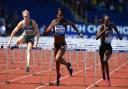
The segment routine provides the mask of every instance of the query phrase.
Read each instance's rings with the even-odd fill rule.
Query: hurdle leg
[[[78,69],[78,51],[76,51],[76,60],[77,66],[76,64],[77,67],[77,71]]]
[[[40,83],[42,86],[43,82],[42,80],[44,79],[42,79],[43,73],[43,60],[42,49],[41,52],[41,58],[40,71]]]
[[[12,57],[11,64],[14,64],[15,56],[15,49],[13,49],[12,52]]]
[[[117,71],[115,70],[117,66],[117,62],[116,58],[117,60],[116,56],[116,52],[115,51],[114,60],[115,60],[114,63],[114,71]]]
[[[100,78],[101,69],[101,65],[99,55],[98,57],[98,77]]]
[[[85,53],[85,51],[83,55],[84,65],[84,85],[86,88],[87,84],[86,86],[87,78],[87,72],[86,74],[87,70],[87,59]]]
[[[9,48],[5,49],[5,58],[4,56],[5,60],[5,64],[6,62],[5,67],[5,72],[6,70],[5,75],[5,84],[9,84],[8,77],[8,49]]]
[[[97,72],[96,63],[96,52],[94,52],[94,87],[96,87],[96,70]]]
[[[20,58],[21,56],[20,60],[22,64],[23,61],[23,49],[21,49],[20,52]]]
[[[32,49],[33,54],[31,55],[33,55],[32,62],[32,75],[35,76],[35,62],[36,54],[35,50]],[[29,61],[30,61],[30,60],[29,59]]]
[[[51,81],[52,74],[52,70],[53,60],[54,57],[52,56],[54,55],[53,50],[51,50],[50,57],[50,67],[49,80],[49,85],[53,85]]]

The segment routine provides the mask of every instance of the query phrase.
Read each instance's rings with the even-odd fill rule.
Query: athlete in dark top
[[[103,80],[105,80],[107,80],[108,86],[111,86],[109,74],[109,68],[108,61],[110,57],[112,54],[112,50],[111,43],[113,36],[113,32],[114,30],[117,34],[120,40],[122,40],[122,38],[117,29],[116,25],[110,21],[110,17],[108,15],[104,15],[102,18],[101,22],[101,26],[96,35],[96,37],[97,41],[100,37],[101,43],[101,44],[99,48],[99,52],[100,58],[102,69]],[[107,79],[106,79],[106,75],[107,75]]]
[[[58,87],[60,83],[60,82],[59,80],[61,75],[60,74],[60,64],[62,64],[66,65],[69,72],[72,77],[73,70],[71,66],[71,63],[68,62],[64,60],[63,56],[65,53],[66,49],[66,45],[65,36],[67,25],[71,25],[76,32],[78,32],[78,33],[82,38],[82,34],[79,33],[75,25],[75,24],[70,21],[65,19],[64,17],[64,13],[63,9],[59,8],[57,12],[57,18],[53,20],[46,30],[45,33],[45,35],[49,35],[48,34],[52,29],[53,27],[54,31],[54,49],[55,47],[54,54],[56,62],[56,67],[57,77],[57,81],[56,83]]]

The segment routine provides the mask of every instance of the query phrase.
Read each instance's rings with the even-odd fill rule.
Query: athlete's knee
[[[56,61],[61,62],[59,61],[63,58],[60,56],[56,56]]]
[[[104,58],[104,64],[108,63],[109,58],[110,57],[106,56]]]
[[[108,62],[108,60],[106,58],[104,61],[104,64],[107,64]]]
[[[28,53],[30,53],[32,49],[28,47],[27,50]]]
[[[108,49],[105,53],[105,55],[109,57],[110,55],[111,57],[112,52],[109,50]]]
[[[17,40],[16,45],[18,46],[20,44],[20,40]]]

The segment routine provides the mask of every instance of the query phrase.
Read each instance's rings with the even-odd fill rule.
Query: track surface
[[[0,89],[94,89],[92,88],[99,89],[128,89],[128,54],[126,53],[114,53],[109,61],[110,69],[110,76],[112,85],[111,87],[107,87],[106,82],[102,80],[101,71],[100,66],[98,53],[90,52],[86,52],[76,51],[78,52],[72,51],[67,51],[64,58],[68,61],[71,62],[74,70],[73,76],[71,77],[70,77],[66,67],[62,65],[61,66],[61,83],[59,87],[58,88],[55,84],[56,80],[56,76],[55,63],[54,58],[51,58],[51,52],[47,50],[43,51],[39,50],[33,50],[32,55],[33,53],[33,56],[30,63],[30,72],[28,73],[25,72],[26,58],[26,50],[22,49],[8,50],[7,55],[5,54],[6,50],[4,49],[0,49]],[[94,59],[96,59],[96,68],[94,68]],[[9,82],[9,84],[5,84],[5,80]],[[50,81],[51,85],[49,87],[49,83]],[[5,59],[7,56],[7,62]],[[94,69],[96,69],[96,72],[94,72]],[[94,87],[95,84],[98,87]],[[85,72],[85,67],[86,67],[86,71]],[[6,72],[6,68],[7,66],[7,70]],[[49,60],[52,59],[52,61]],[[86,62],[86,66],[85,65]]]

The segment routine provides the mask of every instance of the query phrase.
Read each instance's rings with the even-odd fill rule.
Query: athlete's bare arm
[[[35,33],[37,37],[35,44],[35,46],[36,48],[39,40],[40,34],[39,29],[37,24],[33,19],[32,21],[33,25],[35,32]]]
[[[46,30],[45,33],[45,35],[49,35],[48,34],[52,29],[53,27],[57,25],[57,21],[55,20],[53,20]]]
[[[103,25],[102,25],[98,31],[96,35],[96,40],[98,40],[106,30]]]
[[[74,23],[68,20],[67,19],[66,23],[71,26],[72,26],[74,30],[78,33],[80,32],[78,30]]]
[[[22,28],[22,22],[21,20],[12,32],[10,38],[8,42],[8,48],[10,44],[13,37],[16,33],[17,32],[21,29],[19,28]]]
[[[118,30],[116,26],[114,24],[114,27],[113,27],[117,34],[119,39],[122,40],[122,36],[120,35]]]
[[[83,38],[83,34],[79,32],[77,28],[74,23],[68,20],[66,22],[68,25],[72,26],[74,30],[78,33],[81,38]]]

